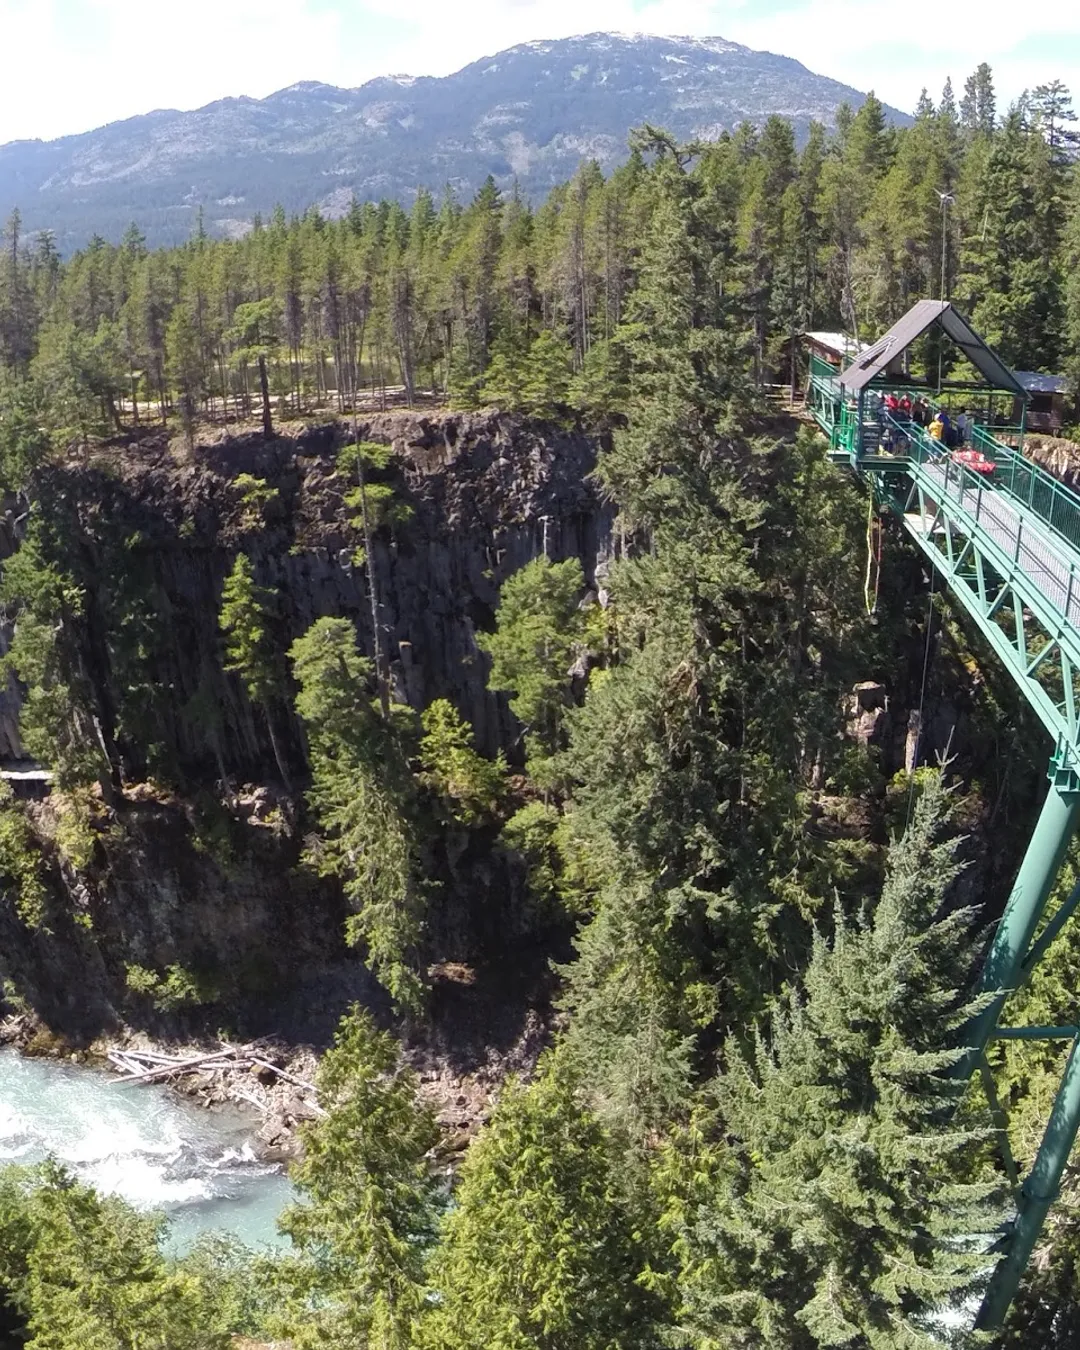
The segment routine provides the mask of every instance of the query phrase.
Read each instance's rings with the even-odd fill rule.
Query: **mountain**
[[[83,245],[94,232],[116,241],[133,219],[155,245],[189,238],[200,205],[208,228],[219,234],[242,233],[255,213],[268,214],[278,202],[292,213],[316,203],[331,216],[347,209],[352,197],[411,199],[420,186],[438,193],[448,181],[466,198],[492,173],[503,187],[515,181],[535,200],[591,156],[610,169],[625,156],[628,129],[648,121],[683,137],[714,137],[745,119],[758,123],[774,112],[789,117],[802,137],[812,118],[831,124],[840,103],[862,104],[860,92],[810,71],[795,59],[753,50],[725,40],[598,34],[524,44],[473,63],[447,78],[384,76],[350,90],[307,81],[258,100],[246,97],[223,99],[192,112],[158,111],[50,142],[24,141],[0,146],[0,214],[19,206],[26,230],[52,229],[63,252]],[[906,115],[889,108],[891,119],[906,123]]]

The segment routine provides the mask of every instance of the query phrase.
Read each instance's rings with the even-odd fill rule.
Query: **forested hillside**
[[[206,1242],[181,1260],[162,1254],[155,1221],[95,1195],[55,1166],[0,1172],[0,1335],[41,1350],[282,1345],[440,1350],[777,1347],[912,1350],[948,1344],[980,1289],[1007,1193],[989,1104],[951,1078],[986,926],[998,915],[1041,788],[1042,731],[899,537],[889,538],[877,613],[865,589],[867,502],[812,431],[765,394],[792,378],[792,336],[822,326],[875,335],[917,298],[946,289],[1016,367],[1073,370],[1080,344],[1080,200],[1067,91],[1050,84],[1001,117],[986,66],[951,92],[897,131],[874,98],[797,144],[782,118],[694,147],[646,127],[615,174],[587,164],[534,211],[488,182],[471,200],[357,206],[340,222],[277,212],[246,238],[149,252],[137,232],[64,261],[10,220],[0,278],[0,465],[7,688],[21,749],[55,774],[47,803],[0,802],[0,966],[6,1008],[75,1042],[124,1025],[198,1035],[277,1007],[323,948],[360,975],[321,1069],[283,1255]],[[544,1050],[508,1081],[448,1181],[439,1129],[408,1057],[454,1031],[441,1014],[451,976],[462,1003],[500,974],[500,1017],[542,1019]],[[1065,1346],[1078,1319],[1076,1194],[1067,1192],[1003,1345]],[[1027,1162],[1057,1050],[1019,1048],[997,1066],[1015,1154]],[[1059,1025],[1072,1018],[1078,939],[1067,935],[1024,994],[1031,1019]],[[92,1018],[69,983],[74,970],[93,993]]]

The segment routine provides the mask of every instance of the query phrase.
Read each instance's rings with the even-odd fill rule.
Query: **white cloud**
[[[811,69],[863,89],[874,88],[880,97],[902,108],[912,109],[921,87],[926,86],[935,100],[949,75],[959,97],[965,79],[981,60],[992,64],[1001,108],[1025,90],[1060,75],[1080,96],[1080,65],[1074,57],[1058,65],[1061,38],[1080,38],[1080,7],[1072,5],[1042,6],[1025,12],[1018,26],[1016,6],[1000,0],[906,0],[900,8],[890,0],[813,0],[779,15],[758,17],[750,7],[731,17],[729,36],[751,46],[795,56]],[[1013,53],[1021,37],[1028,52],[1037,44],[1045,50],[1019,59]]]
[[[0,143],[14,138],[53,137],[160,107],[191,108],[230,93],[265,94],[303,78],[319,78],[329,54],[339,50],[340,21],[333,12],[317,12],[304,0],[117,0],[0,0],[0,35],[5,57],[0,91]]]

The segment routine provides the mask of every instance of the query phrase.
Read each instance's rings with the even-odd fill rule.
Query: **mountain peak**
[[[681,139],[710,139],[746,120],[760,124],[773,113],[789,117],[800,140],[813,119],[830,125],[841,102],[861,105],[861,92],[811,72],[795,60],[747,48],[723,38],[594,32],[570,38],[530,41],[483,58],[446,77],[383,76],[350,90],[312,80],[299,82],[261,99],[226,98],[193,112],[161,111],[52,143],[22,142],[0,147],[0,217],[18,204],[27,230],[51,228],[65,251],[81,245],[94,233],[117,240],[134,218],[154,244],[187,239],[200,206],[208,227],[230,236],[243,231],[256,213],[268,214],[278,202],[294,212],[315,204],[331,216],[347,209],[351,200],[390,197],[409,202],[422,186],[437,192],[448,182],[466,198],[491,174],[502,187],[516,186],[535,201],[589,158],[609,172],[626,156],[629,129],[646,122],[664,127]]]

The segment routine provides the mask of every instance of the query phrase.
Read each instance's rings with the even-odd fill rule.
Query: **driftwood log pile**
[[[126,1048],[109,1050],[107,1058],[122,1076],[112,1081],[114,1086],[125,1086],[139,1083],[170,1082],[189,1073],[237,1072],[257,1070],[273,1076],[302,1090],[312,1098],[306,1104],[313,1113],[322,1116],[328,1114],[316,1103],[317,1092],[314,1085],[290,1073],[262,1055],[253,1045],[233,1046],[223,1043],[219,1050],[186,1056],[170,1056],[160,1052]],[[231,1094],[267,1111],[267,1104],[238,1086],[234,1081],[231,1085]]]

